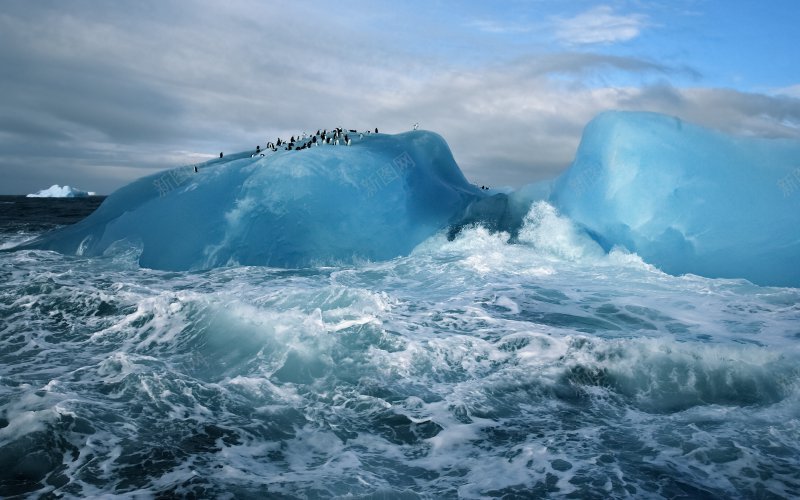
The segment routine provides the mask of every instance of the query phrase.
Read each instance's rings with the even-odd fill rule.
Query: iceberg
[[[486,195],[466,180],[441,136],[424,130],[394,135],[370,134],[354,139],[352,145],[323,145],[306,149],[240,153],[201,164],[182,167],[144,177],[112,193],[95,212],[78,224],[58,229],[25,246],[87,256],[99,256],[124,244],[138,246],[140,266],[165,270],[192,270],[234,265],[294,267],[348,263],[363,260],[384,260],[406,254],[428,237],[447,227],[471,203]]]
[[[676,118],[652,113],[608,112],[600,115],[586,126],[574,163],[553,184],[550,201],[560,211],[582,227],[607,250],[614,246],[624,247],[668,273],[678,275],[690,273],[715,278],[744,278],[761,285],[800,286],[800,141],[731,136],[684,122]]]
[[[26,195],[26,197],[33,198],[78,198],[94,196],[94,192],[83,191],[66,185],[62,187],[61,185],[55,184],[49,188],[39,191],[39,192]]]

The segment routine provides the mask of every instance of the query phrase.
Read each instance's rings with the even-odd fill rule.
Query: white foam
[[[560,216],[555,208],[543,201],[537,201],[531,207],[524,219],[524,224],[519,236],[520,242],[531,245],[540,252],[567,260],[572,261],[591,259],[596,259],[603,255],[602,249],[590,238],[576,227],[572,221],[565,217]]]

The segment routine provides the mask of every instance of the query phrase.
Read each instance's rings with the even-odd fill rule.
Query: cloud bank
[[[637,37],[649,19],[600,7],[571,18],[555,19],[552,29],[565,43],[559,51],[536,46],[514,57],[502,57],[491,38],[476,40],[428,25],[424,13],[398,14],[372,9],[369,3],[346,3],[344,9],[314,9],[305,4],[281,5],[258,2],[157,2],[115,3],[78,0],[66,7],[60,2],[19,2],[7,1],[0,17],[0,93],[5,99],[0,111],[0,160],[5,194],[34,192],[53,183],[77,185],[105,194],[136,177],[164,168],[191,163],[222,151],[243,150],[279,137],[323,127],[374,128],[393,133],[408,130],[415,123],[444,135],[469,179],[479,184],[516,186],[554,176],[571,162],[584,124],[604,109],[656,110],[732,133],[800,138],[800,101],[790,93],[756,94],[727,89],[678,86],[672,80],[700,80],[697,69],[656,62],[647,58],[579,50],[578,45],[615,43]],[[472,50],[466,58],[462,46]]]

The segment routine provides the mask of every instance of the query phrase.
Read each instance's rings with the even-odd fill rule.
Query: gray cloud
[[[474,44],[474,58],[428,53],[419,48],[440,41],[440,32],[413,15],[400,12],[393,17],[364,3],[351,2],[338,9],[319,9],[296,3],[284,5],[248,1],[179,3],[150,1],[120,3],[75,0],[66,8],[62,2],[8,2],[0,16],[0,91],[5,103],[0,109],[0,167],[4,193],[28,193],[60,182],[104,193],[153,170],[194,162],[202,155],[251,148],[277,136],[337,125],[401,132],[416,122],[445,136],[467,176],[478,184],[517,185],[554,176],[572,160],[583,126],[601,110],[618,109],[661,111],[733,133],[798,138],[800,100],[786,95],[767,96],[719,89],[675,88],[668,83],[673,78],[700,80],[701,74],[690,68],[669,66],[642,59],[587,52],[552,53],[533,47],[526,56],[512,58],[490,57],[497,47]],[[618,77],[640,83],[622,87],[611,84]]]

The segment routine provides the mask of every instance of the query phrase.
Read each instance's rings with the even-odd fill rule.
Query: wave
[[[605,253],[579,226],[545,202],[531,204],[516,236],[477,225],[463,227],[451,240],[444,230],[417,246],[410,255],[385,261],[296,269],[238,266],[202,271],[160,271],[139,267],[140,246],[119,243],[103,255],[76,257],[36,249],[0,254],[0,376],[0,489],[6,494],[217,496],[455,496],[572,495],[585,497],[797,495],[800,353],[797,348],[800,290],[761,286],[744,281],[668,275],[621,248]]]

